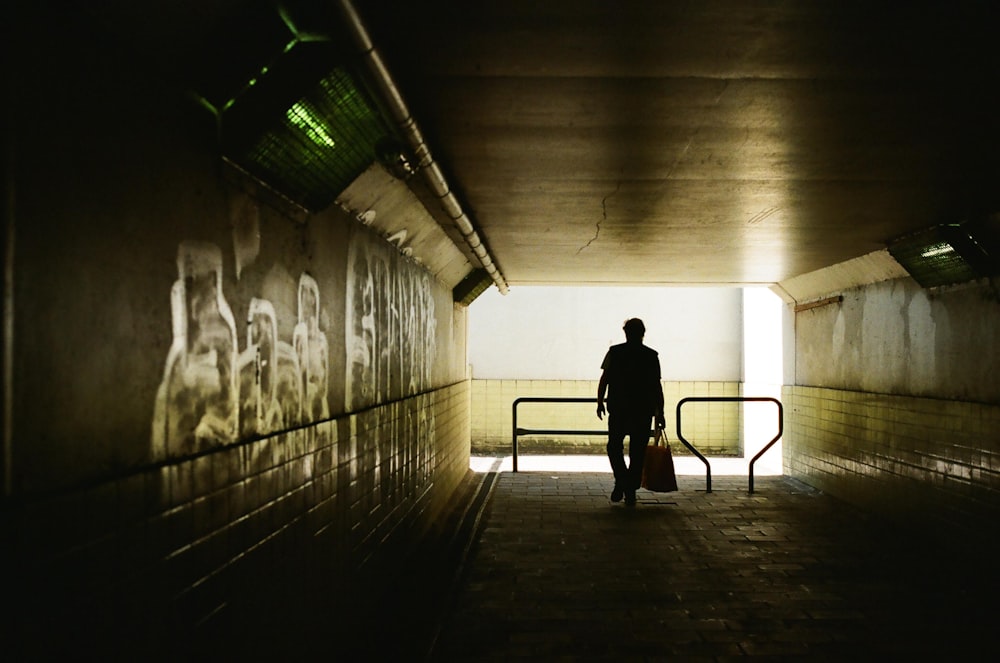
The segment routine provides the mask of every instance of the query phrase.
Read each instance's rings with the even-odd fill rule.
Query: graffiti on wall
[[[239,325],[223,290],[223,252],[216,244],[186,240],[177,247],[177,278],[171,289],[172,341],[157,394],[152,425],[152,448],[154,459],[194,453],[225,444],[329,418],[329,345],[322,321],[320,290],[315,278],[305,273],[298,276],[294,321],[279,320],[275,304],[265,296],[253,296],[247,304],[246,320]],[[411,263],[394,245],[362,240],[349,243],[345,318],[346,334],[345,407],[348,413],[414,396],[432,388],[437,324],[431,274]],[[248,247],[240,258],[238,244],[236,268],[246,268],[256,258],[255,246]],[[287,281],[275,276],[284,293],[297,286],[290,274]],[[404,426],[405,431],[426,431],[427,426]],[[283,339],[279,330],[291,328],[291,334]],[[416,439],[418,447],[426,442],[421,433]]]
[[[329,418],[329,407],[327,398],[328,384],[328,344],[326,336],[319,328],[320,312],[320,302],[318,285],[312,277],[304,273],[300,278],[298,292],[298,321],[295,328],[293,345],[294,355],[300,361],[300,374],[302,378],[302,408],[301,421],[306,422]]]
[[[260,435],[329,417],[328,390],[328,341],[320,326],[320,296],[317,282],[306,273],[299,277],[297,299],[297,317],[291,342],[279,338],[277,317],[273,303],[258,297],[249,301],[244,348],[239,350],[236,321],[222,289],[223,263],[220,247],[206,242],[182,242],[177,252],[178,277],[171,289],[172,340],[156,400],[152,428],[152,450],[155,458],[188,454],[244,438]]]
[[[388,246],[367,242],[352,242],[348,255],[346,328],[347,358],[345,405],[349,411],[414,395],[431,388],[436,350],[436,333],[437,323],[430,275],[420,268],[406,269],[409,264],[402,255]]]

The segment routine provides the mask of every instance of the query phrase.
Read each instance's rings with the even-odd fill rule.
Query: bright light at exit
[[[771,397],[780,400],[783,375],[782,357],[783,349],[781,320],[783,307],[781,299],[767,288],[745,288],[744,296],[744,397]],[[744,456],[748,463],[776,434],[778,429],[777,406],[770,402],[744,403]],[[763,455],[754,466],[755,475],[782,474],[781,445],[780,440]]]
[[[627,317],[642,317],[648,330],[645,342],[659,352],[665,381],[700,384],[741,382],[744,396],[765,396],[781,400],[784,302],[767,288],[575,288],[538,286],[518,288],[505,297],[491,287],[469,307],[469,375],[475,380],[505,381],[511,392],[490,392],[498,399],[496,419],[510,417],[510,404],[516,396],[541,394],[516,392],[524,383],[545,382],[553,389],[582,381],[597,382],[600,361],[609,346],[624,340],[620,325]],[[711,457],[712,474],[747,476],[749,460],[775,436],[778,424],[777,407],[773,402],[728,404],[742,411],[742,425],[737,430],[743,445],[744,457]],[[568,471],[611,472],[604,453],[584,456],[521,454],[518,463],[523,471]],[[755,477],[783,473],[780,440],[754,465]],[[674,459],[678,475],[704,476],[704,465],[693,455],[679,455]],[[510,471],[510,456],[501,461],[491,456],[471,461],[475,471]],[[588,406],[578,428],[601,426]],[[675,435],[675,409],[667,413],[669,435]],[[488,415],[479,423],[487,435]],[[510,430],[503,431],[504,439],[509,439]],[[674,397],[694,395],[686,391]],[[584,396],[592,395],[590,386]]]

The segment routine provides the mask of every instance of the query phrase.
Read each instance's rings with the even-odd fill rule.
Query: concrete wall
[[[658,351],[664,380],[672,381],[740,382],[742,363],[742,294],[739,288],[582,287],[526,287],[515,288],[505,297],[491,289],[471,304],[469,359],[474,379],[597,380],[601,374],[600,366],[609,345],[625,342],[622,325],[630,316],[643,319],[647,330],[644,343]]]
[[[787,419],[784,446],[786,472],[826,491],[872,509],[925,525],[974,535],[979,533],[976,524],[999,516],[1000,464],[1000,346],[995,333],[1000,327],[1000,300],[997,280],[925,291],[907,277],[844,290],[843,301],[795,314],[794,385],[786,386],[783,395]]]
[[[7,277],[13,286],[13,351],[10,435],[6,437],[3,509],[5,602],[17,614],[4,622],[4,647],[30,644],[33,657],[102,645],[130,658],[186,656],[197,641],[264,651],[308,615],[321,617],[330,634],[352,616],[361,617],[418,547],[433,537],[469,469],[469,387],[465,377],[466,311],[452,304],[451,291],[386,241],[335,207],[314,216],[267,206],[259,192],[225,176],[213,119],[175,86],[114,42],[82,41],[71,14],[19,25],[15,174],[5,183],[16,196],[7,227],[15,238]]]

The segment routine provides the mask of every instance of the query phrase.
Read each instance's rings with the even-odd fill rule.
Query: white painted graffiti
[[[436,317],[430,275],[418,268],[405,269],[406,259],[387,246],[364,242],[353,242],[349,250],[347,276],[348,298],[346,312],[346,335],[348,364],[346,373],[345,406],[350,410],[414,395],[431,387],[433,378],[432,371],[436,353]]]
[[[240,439],[273,432],[329,417],[328,390],[328,342],[320,326],[320,298],[317,282],[307,274],[300,275],[298,286],[298,313],[291,344],[278,338],[278,320],[272,302],[257,297],[250,300],[247,318],[246,346],[239,352],[234,316],[222,290],[222,252],[216,245],[203,242],[182,242],[178,250],[178,277],[171,290],[172,341],[156,399],[152,427],[152,450],[155,458],[188,454]]]

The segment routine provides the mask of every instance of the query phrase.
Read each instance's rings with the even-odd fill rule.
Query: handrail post
[[[681,408],[684,403],[692,400],[696,400],[697,396],[681,399],[676,406],[676,430],[679,440],[701,460],[706,465],[706,493],[712,493],[711,467],[709,461],[689,442],[683,437],[681,420]]]
[[[521,399],[520,398],[513,400],[512,411],[512,431],[513,435],[512,446],[512,469],[515,474],[518,470],[518,441],[517,412],[517,407]]]
[[[768,400],[775,403],[778,409],[778,430],[777,435],[760,450],[752,459],[749,464],[749,492],[751,495],[754,491],[754,465],[760,457],[776,443],[783,436],[783,405],[776,399],[769,397],[765,397],[761,400]]]

